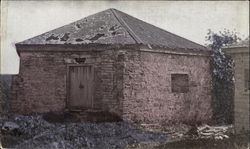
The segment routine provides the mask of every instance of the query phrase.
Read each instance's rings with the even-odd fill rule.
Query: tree
[[[211,57],[212,59],[211,63],[212,67],[212,74],[213,82],[212,80],[213,92],[213,117],[216,122],[222,124],[224,123],[229,124],[233,122],[233,108],[234,86],[234,75],[233,70],[234,64],[232,58],[228,55],[224,54],[221,50],[222,47],[228,45],[236,43],[240,41],[239,35],[235,32],[224,29],[224,31],[222,32],[216,33],[212,31],[209,29],[206,37],[206,41],[209,42],[208,47],[212,49],[212,53]]]

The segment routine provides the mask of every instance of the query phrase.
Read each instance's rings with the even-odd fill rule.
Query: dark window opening
[[[179,93],[185,93],[189,91],[189,79],[187,74],[171,74],[171,84],[172,92]]]

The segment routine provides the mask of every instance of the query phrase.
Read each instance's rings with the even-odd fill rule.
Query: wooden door
[[[68,77],[69,81],[67,82],[69,83],[68,90],[69,95],[68,96],[68,106],[70,109],[81,108],[91,108],[92,106],[93,86],[93,77],[94,79],[93,68],[90,66],[69,66]]]

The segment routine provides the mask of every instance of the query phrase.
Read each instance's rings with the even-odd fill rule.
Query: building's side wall
[[[249,130],[249,110],[250,112],[249,103],[249,90],[250,89],[246,88],[246,72],[244,71],[249,71],[249,53],[245,52],[246,53],[232,53],[230,54],[232,57],[234,61],[235,65],[235,89],[234,108],[234,120],[235,130],[238,132]],[[248,50],[247,48],[246,51]]]
[[[20,52],[20,70],[19,75],[14,77],[13,82],[11,106],[14,113],[26,113],[56,111],[64,110],[66,106],[67,80],[67,64],[76,64],[74,58],[86,58],[85,64],[93,65],[95,77],[94,82],[94,91],[93,108],[108,110],[120,114],[119,104],[120,105],[117,95],[121,95],[122,90],[121,79],[118,69],[120,67],[120,63],[118,59],[119,51],[115,50],[103,50],[103,52]],[[54,50],[50,47],[45,46],[40,49],[44,48]],[[118,86],[114,84],[120,84]]]
[[[211,118],[212,114],[211,103],[211,82],[210,61],[209,56],[182,55],[151,52],[130,52],[126,54],[125,61],[124,89],[123,112],[123,117],[125,120],[143,123],[158,123],[162,124],[167,123],[176,123],[180,122],[187,123],[191,123],[208,122]],[[184,73],[189,75],[189,91],[186,93],[172,93],[171,88],[171,73]]]

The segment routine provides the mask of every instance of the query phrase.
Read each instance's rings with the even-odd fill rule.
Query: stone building
[[[151,123],[204,122],[210,121],[211,117],[211,89],[210,56],[211,51],[205,47],[156,27],[131,16],[115,9],[108,9],[67,25],[45,33],[16,44],[17,52],[20,58],[20,69],[19,74],[13,77],[13,95],[11,103],[13,112],[18,113],[36,113],[52,111],[93,109],[107,111],[117,114],[125,121],[144,123]]]
[[[250,112],[249,103],[249,38],[247,39],[242,41],[242,42],[225,47],[222,49],[225,53],[230,55],[233,59],[235,64],[235,68],[234,72],[235,76],[235,86],[234,107],[234,124],[236,132],[238,133],[242,131],[249,131],[249,110]]]

